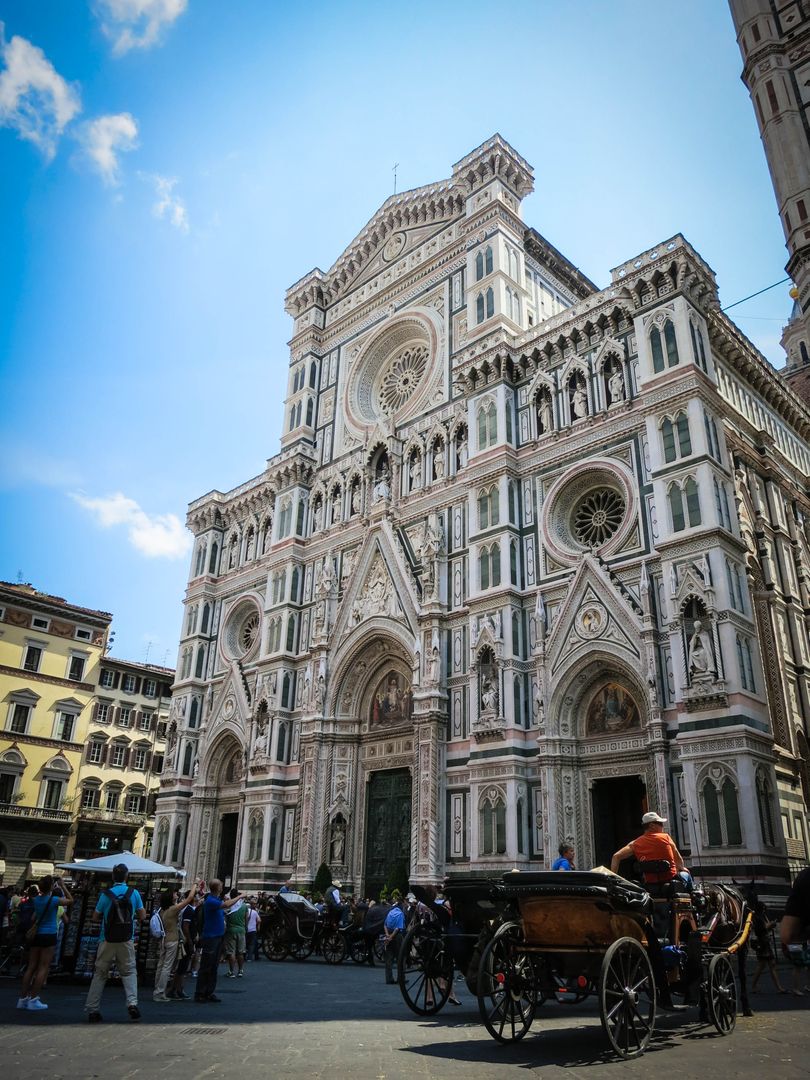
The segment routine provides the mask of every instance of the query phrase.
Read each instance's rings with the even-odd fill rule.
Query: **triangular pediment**
[[[561,605],[546,643],[547,662],[552,676],[577,653],[589,651],[598,646],[606,646],[626,652],[628,660],[638,662],[641,654],[640,643],[641,623],[639,618],[611,580],[608,574],[589,554],[584,554]]]
[[[400,547],[388,522],[384,520],[372,529],[361,549],[355,564],[352,577],[338,609],[334,630],[338,641],[369,619],[390,618],[408,627],[415,635],[418,623],[417,618],[418,602],[415,585]]]
[[[236,661],[231,660],[226,675],[214,697],[211,712],[207,720],[207,726],[209,733],[224,724],[232,725],[247,732],[251,710],[251,704],[243,675]]]

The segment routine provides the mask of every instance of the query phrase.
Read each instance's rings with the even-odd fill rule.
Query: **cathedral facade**
[[[371,894],[395,878],[428,883],[457,875],[549,866],[561,841],[573,841],[580,867],[603,863],[636,833],[647,808],[664,813],[688,862],[710,877],[746,872],[779,883],[790,860],[807,857],[810,564],[810,412],[720,309],[714,272],[680,234],[619,265],[601,290],[521,218],[521,202],[534,186],[531,166],[497,134],[457,163],[448,179],[389,198],[327,273],[315,269],[288,290],[285,306],[294,323],[281,450],[259,475],[227,493],[213,491],[189,505],[188,524],[195,536],[153,853],[202,877],[218,875],[252,889],[311,882],[322,862],[356,891]]]

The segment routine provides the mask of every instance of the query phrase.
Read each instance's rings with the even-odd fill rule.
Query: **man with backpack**
[[[100,940],[95,962],[94,973],[85,1006],[89,1023],[101,1022],[100,1004],[111,966],[115,964],[124,988],[129,1016],[132,1021],[140,1020],[141,1014],[138,1008],[137,975],[134,942],[134,928],[136,919],[142,922],[148,918],[139,893],[133,886],[126,884],[128,869],[125,864],[119,863],[112,870],[113,886],[101,893],[92,918],[94,922],[100,922]]]

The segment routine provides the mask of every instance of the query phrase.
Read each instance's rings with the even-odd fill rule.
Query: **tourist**
[[[112,872],[113,886],[101,893],[91,920],[100,924],[99,946],[96,955],[94,973],[85,1005],[89,1023],[102,1022],[100,1010],[101,999],[111,967],[115,964],[124,989],[129,1017],[133,1021],[140,1021],[141,1015],[138,1006],[138,992],[134,942],[135,921],[145,922],[148,918],[139,893],[133,886],[127,884],[128,868],[124,863],[115,865]]]
[[[255,898],[250,899],[246,920],[246,961],[250,962],[259,960],[258,938],[258,934],[260,923],[260,917],[257,908],[257,903]]]
[[[793,967],[793,995],[803,996],[799,985],[802,977],[807,975],[810,952],[802,936],[810,924],[810,868],[806,868],[797,875],[787,899],[780,928],[780,935],[783,952]],[[806,991],[810,986],[805,986]]]
[[[39,994],[47,978],[57,941],[57,914],[60,901],[65,908],[73,904],[73,899],[60,877],[54,878],[48,875],[40,881],[38,894],[30,900],[34,920],[28,930],[34,933],[28,939],[30,947],[28,964],[22,980],[21,994],[16,1008],[30,1011],[44,1011],[49,1007],[40,1000]]]
[[[771,941],[771,932],[776,923],[770,919],[765,904],[759,900],[755,906],[753,920],[754,946],[757,962],[757,967],[752,977],[751,990],[756,993],[759,979],[767,967],[778,993],[782,994],[786,993],[779,980],[775,962],[775,956]]]
[[[247,903],[241,899],[238,890],[234,888],[229,895],[235,902],[226,915],[226,929],[223,942],[223,951],[228,967],[226,978],[242,977],[246,951],[246,927],[248,907]]]
[[[222,1000],[215,994],[217,979],[217,971],[225,930],[225,914],[241,897],[240,892],[228,899],[221,898],[222,882],[216,878],[209,882],[209,892],[202,904],[203,913],[201,939],[201,958],[197,984],[194,998],[195,1002],[210,1002],[217,1003]]]
[[[642,872],[645,885],[658,886],[670,882],[680,875],[685,886],[691,891],[691,877],[684,864],[683,859],[673,839],[663,829],[666,819],[654,812],[647,812],[642,816],[643,834],[615,853],[612,858],[610,870],[614,873],[618,873],[622,860],[634,857],[642,864]],[[660,870],[644,869],[644,863],[661,863]]]
[[[191,902],[196,894],[197,885],[193,884],[191,888],[181,901],[176,902],[176,895],[167,890],[162,893],[160,899],[160,917],[164,932],[160,942],[160,948],[154,986],[153,1001],[164,1003],[173,999],[167,993],[168,984],[177,959],[181,938],[179,919],[181,913]]]
[[[385,983],[390,985],[396,983],[393,973],[393,965],[398,958],[401,936],[405,929],[405,916],[402,902],[400,897],[400,901],[392,906],[385,919],[384,926],[385,956]]]
[[[571,871],[575,869],[574,860],[575,853],[573,846],[565,843],[561,843],[558,848],[559,857],[553,863],[551,867],[552,871]]]

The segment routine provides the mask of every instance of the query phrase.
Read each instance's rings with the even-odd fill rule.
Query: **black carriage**
[[[398,981],[404,1000],[413,1011],[420,1015],[434,1015],[444,1006],[451,994],[455,968],[461,972],[471,993],[476,994],[476,984],[482,950],[500,923],[505,905],[502,887],[497,882],[476,880],[451,884],[444,891],[445,902],[437,901],[418,886],[412,886],[418,901],[399,951]]]
[[[381,962],[384,958],[384,944],[383,939],[384,921],[392,905],[379,901],[364,909],[357,911],[354,922],[349,928],[347,936],[348,954],[354,962],[360,964],[372,962],[375,958]]]
[[[636,1057],[644,1051],[653,1032],[658,998],[668,1002],[674,992],[683,992],[685,1000],[697,987],[702,1013],[722,1035],[731,1033],[736,1023],[737,989],[730,956],[745,942],[751,923],[744,910],[732,932],[719,936],[717,914],[709,915],[708,905],[671,889],[655,899],[639,885],[607,873],[575,872],[508,873],[500,885],[508,911],[482,953],[476,986],[481,1017],[491,1036],[505,1043],[522,1038],[530,1028],[538,1007],[564,985],[584,995],[597,993],[602,1026],[613,1049],[623,1058]]]
[[[281,893],[271,899],[266,910],[262,915],[260,929],[260,942],[263,951],[268,960],[280,962],[289,956],[298,961],[306,960],[313,952],[321,954],[327,963],[334,964],[342,962],[347,954],[346,933],[338,926],[339,919],[327,913],[322,913],[301,895],[292,893]]]

